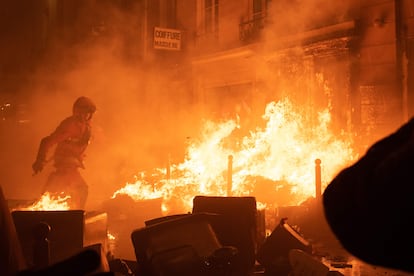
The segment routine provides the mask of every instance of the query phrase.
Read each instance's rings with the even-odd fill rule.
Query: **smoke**
[[[354,11],[356,0],[338,1],[314,0],[314,1],[292,0],[284,0],[280,1],[273,1],[269,2],[268,17],[270,19],[267,23],[272,25],[266,29],[267,34],[266,38],[270,41],[273,40],[272,36],[280,37],[282,35],[293,35],[319,27],[326,26],[326,22],[333,23],[339,23],[347,20]]]
[[[88,96],[97,104],[97,111],[92,121],[93,133],[91,143],[86,152],[85,170],[81,172],[89,185],[89,204],[94,205],[99,201],[108,198],[139,170],[149,168],[166,166],[169,159],[182,159],[187,137],[192,136],[196,127],[194,110],[176,110],[177,103],[172,95],[178,93],[181,101],[187,101],[186,94],[172,89],[171,80],[159,69],[163,64],[143,64],[139,62],[140,46],[134,36],[139,27],[133,15],[140,6],[117,6],[103,1],[90,10],[86,3],[73,19],[74,24],[66,30],[66,42],[56,38],[46,50],[42,61],[27,75],[28,82],[20,84],[18,101],[26,103],[25,116],[29,122],[24,125],[24,138],[22,143],[26,144],[24,156],[13,166],[6,192],[9,198],[37,198],[45,182],[48,173],[51,169],[49,164],[40,175],[31,176],[31,164],[35,160],[39,143],[42,137],[50,134],[64,118],[71,115],[73,103],[78,96]],[[20,151],[16,145],[5,156],[20,155]],[[92,11],[96,14],[89,14],[85,11]],[[20,174],[26,177],[12,177]],[[15,182],[21,182],[13,187]],[[98,18],[103,20],[92,20]]]
[[[163,68],[162,60],[146,53],[137,33],[144,31],[138,19],[143,9],[141,1],[125,1],[122,5],[114,1],[85,1],[80,9],[66,17],[73,22],[64,29],[65,36],[53,35],[54,39],[44,51],[42,60],[33,60],[33,56],[25,54],[28,64],[37,64],[25,74],[26,82],[19,84],[20,101],[26,104],[24,116],[28,119],[23,135],[24,153],[17,147],[9,149],[7,156],[13,156],[17,152],[20,156],[18,168],[9,170],[9,183],[20,182],[13,188],[6,189],[6,193],[12,197],[34,198],[38,195],[49,171],[50,165],[41,175],[31,176],[31,164],[35,159],[40,139],[52,132],[65,117],[70,115],[73,101],[82,94],[94,100],[98,108],[93,120],[93,137],[85,161],[86,169],[82,172],[90,187],[89,204],[93,205],[100,200],[108,198],[139,170],[165,166],[170,162],[179,163],[183,157],[187,140],[198,133],[201,116],[196,105],[192,104],[191,89],[176,84]],[[296,1],[297,5],[292,5],[290,0],[269,2],[269,17],[272,21],[263,36],[264,44],[261,60],[245,60],[254,66],[261,81],[256,88],[256,98],[238,97],[234,109],[240,110],[246,102],[258,105],[254,110],[244,109],[245,115],[256,124],[268,101],[281,99],[286,94],[296,94],[297,100],[303,99],[302,93],[310,93],[306,87],[292,85],[291,78],[299,76],[309,76],[307,64],[295,64],[302,68],[292,74],[292,67],[281,73],[283,60],[270,58],[282,41],[274,39],[286,34],[298,32],[329,19],[340,20],[347,14],[350,3],[343,1]],[[230,98],[224,100],[222,91],[213,91],[212,98],[217,97],[217,107],[226,101],[230,106],[234,95],[252,88],[247,85],[241,85],[226,91]],[[45,29],[36,25],[31,28],[46,34],[54,34],[53,26]],[[20,29],[26,29],[32,22],[26,20]],[[47,10],[48,20],[58,16]],[[305,84],[308,80],[303,77],[303,81],[295,79],[295,83]],[[140,58],[145,55],[150,62],[141,63]],[[205,68],[207,72],[222,68]],[[26,176],[12,179],[13,174]],[[297,56],[301,55],[301,49],[295,49]],[[180,79],[187,78],[180,70]]]

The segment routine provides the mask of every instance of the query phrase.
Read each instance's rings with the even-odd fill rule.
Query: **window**
[[[177,4],[175,0],[168,0],[170,1],[165,1],[161,2],[160,7],[160,27],[176,28],[176,21],[177,11],[176,13],[177,5]]]
[[[249,12],[247,16],[240,21],[239,30],[240,40],[242,41],[249,42],[253,41],[259,37],[260,30],[264,28],[266,17],[267,15],[268,5],[271,0],[251,0],[249,8]]]
[[[263,10],[262,4],[262,0],[253,0],[253,17],[255,18],[260,17]]]
[[[253,19],[260,19],[265,17],[268,9],[270,7],[268,7],[271,0],[253,0]]]
[[[204,11],[205,15],[204,17],[205,23],[204,21],[205,28],[205,32],[208,33],[213,33],[217,34],[218,32],[218,27],[219,13],[218,15],[219,0],[204,0]]]

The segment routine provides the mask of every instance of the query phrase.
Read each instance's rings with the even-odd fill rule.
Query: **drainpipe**
[[[148,0],[144,0],[144,9],[142,29],[143,31],[142,43],[143,47],[142,52],[143,50],[143,58],[145,62],[147,61],[148,49],[148,38],[149,40],[148,34],[149,36],[148,27]]]
[[[408,113],[408,98],[407,75],[408,70],[407,65],[407,61],[405,39],[405,34],[403,20],[403,0],[395,0],[395,21],[396,43],[396,50],[397,86],[401,94],[402,100],[402,120],[407,121],[409,116]]]

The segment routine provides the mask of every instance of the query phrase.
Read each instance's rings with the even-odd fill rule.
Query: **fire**
[[[134,183],[129,183],[114,193],[113,198],[120,194],[125,194],[137,200],[163,197],[163,211],[168,212],[191,212],[192,200],[197,195],[232,196],[244,196],[251,195],[256,196],[259,203],[270,204],[274,206],[291,205],[297,205],[310,197],[315,196],[315,160],[320,158],[322,173],[322,190],[340,169],[345,165],[353,161],[356,157],[352,149],[352,140],[351,136],[335,137],[329,130],[329,125],[331,118],[328,108],[319,112],[317,118],[318,123],[312,123],[299,112],[287,98],[281,101],[268,103],[262,118],[265,123],[263,128],[258,127],[245,136],[237,135],[241,127],[235,119],[222,122],[207,121],[199,139],[192,140],[188,145],[185,160],[179,164],[172,164],[167,175],[167,169],[156,169],[152,174],[141,172]]]
[[[49,210],[69,210],[70,208],[67,201],[70,197],[71,196],[65,196],[63,195],[62,197],[58,196],[53,196],[49,193],[47,192],[42,195],[40,199],[31,205],[27,207],[23,207],[18,209],[21,210],[29,210],[33,211],[42,210],[48,211]]]

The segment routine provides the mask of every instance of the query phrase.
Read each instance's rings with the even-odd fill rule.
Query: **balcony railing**
[[[239,25],[239,37],[240,41],[245,42],[251,42],[257,40],[259,36],[261,31],[264,27],[265,26],[265,22],[266,16],[262,13],[258,13],[260,14],[255,14],[253,15],[253,19],[250,19],[246,21],[242,21]]]

